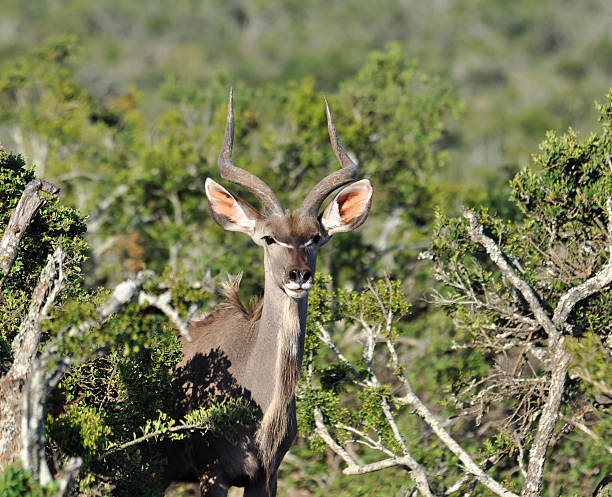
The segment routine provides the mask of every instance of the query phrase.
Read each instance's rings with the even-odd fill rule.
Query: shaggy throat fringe
[[[284,302],[282,316],[282,327],[276,361],[274,394],[271,402],[262,420],[256,435],[256,440],[260,453],[268,482],[277,464],[276,458],[277,450],[284,439],[287,431],[289,405],[293,398],[299,376],[298,359],[298,343],[300,328],[297,301],[287,297]]]

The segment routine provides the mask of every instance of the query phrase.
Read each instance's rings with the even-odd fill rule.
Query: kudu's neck
[[[299,376],[304,347],[305,326],[307,310],[307,297],[298,300],[290,298],[274,281],[267,270],[266,275],[262,314],[259,324],[257,347],[263,347],[267,350],[258,350],[256,354],[266,362],[260,364],[267,369],[271,366],[274,368],[269,383],[271,390],[265,397],[270,400],[261,406],[264,414],[256,435],[256,440],[267,475],[277,463],[276,459],[277,449],[285,438],[288,428],[288,423],[296,416],[290,414],[290,409],[294,409],[293,399]]]
[[[284,322],[287,312],[290,311],[294,313],[302,332],[305,328],[308,300],[307,296],[301,299],[294,299],[288,296],[276,283],[270,275],[266,274],[264,291],[262,315],[261,320],[267,323],[270,328],[274,327],[278,329],[286,327],[289,323]]]
[[[308,302],[307,297],[300,299],[294,299],[288,296],[276,283],[270,273],[266,271],[264,292],[262,314],[259,322],[258,339],[258,345],[264,348],[265,352],[264,356],[273,364],[275,372],[284,367],[280,357],[292,358],[297,361],[297,367],[301,366],[303,352],[305,328]]]

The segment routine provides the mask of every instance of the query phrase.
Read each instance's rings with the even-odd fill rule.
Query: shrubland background
[[[0,141],[6,150],[22,154],[35,175],[62,186],[61,203],[76,209],[87,221],[87,259],[74,283],[76,300],[98,299],[95,287],[110,286],[147,268],[157,272],[166,286],[173,283],[186,312],[195,301],[200,313],[216,304],[215,286],[228,273],[243,272],[243,297],[261,293],[261,255],[246,237],[221,231],[209,218],[202,187],[207,176],[217,179],[216,160],[223,135],[228,87],[235,88],[236,126],[235,162],[265,179],[286,206],[295,207],[321,177],[337,167],[327,136],[322,95],[328,96],[343,143],[359,162],[360,174],[373,180],[375,199],[370,219],[358,233],[338,235],[319,255],[319,270],[332,276],[336,288],[362,289],[368,277],[380,278],[386,271],[401,283],[409,313],[399,324],[403,363],[427,402],[449,415],[448,393],[477,377],[484,377],[496,358],[477,349],[453,349],[456,332],[452,319],[429,301],[434,284],[431,263],[416,257],[431,244],[438,211],[456,215],[460,205],[483,206],[493,215],[515,222],[527,213],[510,200],[509,179],[527,165],[538,175],[556,161],[530,161],[548,130],[576,129],[579,140],[599,128],[594,100],[604,101],[612,77],[612,3],[605,1],[433,1],[429,2],[209,1],[4,1],[0,20]],[[57,395],[49,424],[50,452],[59,458],[72,453],[89,454],[80,487],[83,492],[140,492],[158,461],[143,447],[105,465],[95,458],[105,449],[128,439],[160,411],[171,415],[171,400],[161,395],[152,403],[146,391],[167,391],[168,379],[164,372],[177,358],[176,342],[155,316],[128,317],[109,324],[113,336],[130,321],[129,338],[116,340],[114,354],[71,371]],[[281,469],[281,492],[292,495],[405,495],[413,488],[405,475],[392,468],[370,476],[343,476],[338,457],[299,440]],[[546,476],[549,495],[587,494],[610,467],[609,455],[594,441],[578,450],[570,434]],[[24,277],[37,266],[20,264],[12,270],[18,282],[2,291],[19,291],[22,298],[4,299],[2,312],[13,317],[3,322],[0,350],[3,374],[11,364],[10,343],[34,282]],[[477,451],[482,440],[500,440],[498,412],[478,429],[468,423],[456,425],[457,436]],[[422,458],[442,466],[440,448],[428,446],[424,437]],[[355,337],[353,328],[337,326],[337,340],[346,345]],[[514,462],[499,468],[500,478],[519,478]],[[403,428],[420,440],[418,427],[400,413]],[[591,419],[605,437],[608,422],[601,413]],[[352,410],[360,401],[351,389],[342,401]],[[63,227],[80,226],[71,211]],[[570,146],[550,139],[549,150]],[[515,201],[525,186],[515,180]],[[605,324],[591,331],[604,337]],[[138,333],[148,334],[138,347]],[[450,476],[439,468],[441,481]],[[9,174],[3,181],[19,182]]]

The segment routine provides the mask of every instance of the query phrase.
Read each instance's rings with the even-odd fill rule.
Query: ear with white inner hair
[[[363,179],[352,184],[342,189],[324,211],[321,217],[321,223],[329,235],[340,232],[350,231],[360,226],[366,219],[370,211],[373,189],[369,180]]]
[[[209,210],[214,221],[223,228],[229,231],[238,231],[253,235],[256,223],[262,216],[246,202],[238,198],[236,198],[223,187],[208,177],[205,183],[205,190],[208,201]]]

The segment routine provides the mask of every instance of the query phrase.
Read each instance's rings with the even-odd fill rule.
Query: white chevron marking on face
[[[286,287],[285,285],[284,289],[285,293],[290,297],[296,299],[300,299],[304,298],[308,295],[309,291],[309,289],[292,290]]]
[[[299,248],[304,248],[309,246],[313,244],[314,242],[312,239],[307,242],[298,246],[289,244],[276,240],[275,241],[277,244],[283,247],[288,248],[294,249]]]

